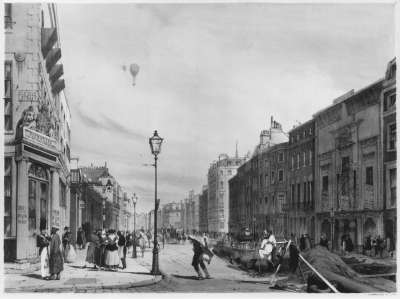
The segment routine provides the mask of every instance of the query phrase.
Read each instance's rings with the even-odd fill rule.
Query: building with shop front
[[[36,234],[42,229],[50,229],[53,225],[62,228],[70,224],[70,133],[71,117],[67,99],[64,93],[63,65],[61,59],[61,43],[59,37],[59,27],[55,4],[23,3],[6,3],[4,18],[5,34],[4,79],[4,227],[4,257],[6,261],[15,260],[30,260],[38,257],[38,249],[36,245]]]
[[[289,235],[293,233],[297,238],[303,234],[308,234],[315,243],[315,224],[314,201],[314,184],[315,136],[315,125],[314,120],[310,120],[293,128],[289,133],[288,155],[287,164],[287,195],[284,209],[287,214],[287,228]]]
[[[380,80],[356,92],[352,91],[333,101],[332,105],[314,115],[315,121],[316,154],[315,177],[315,188],[316,234],[325,233],[331,241],[334,249],[338,249],[343,235],[349,235],[355,245],[361,249],[364,239],[367,235],[383,237],[383,230],[382,163],[380,120],[381,111],[380,102],[383,80]]]
[[[229,213],[229,186],[228,182],[236,173],[237,168],[245,162],[245,158],[239,157],[236,149],[236,153],[235,157],[230,157],[226,154],[222,154],[219,156],[218,161],[212,163],[208,171],[208,212],[207,210],[208,218],[208,232],[214,234],[228,233]]]
[[[394,248],[396,243],[397,228],[397,193],[396,183],[397,181],[397,150],[396,143],[397,141],[396,134],[396,61],[394,58],[388,65],[383,83],[383,89],[381,93],[381,129],[383,156],[382,154],[383,162],[383,181],[382,185],[383,193],[383,204],[384,212],[383,216],[384,236],[390,239],[392,249]]]

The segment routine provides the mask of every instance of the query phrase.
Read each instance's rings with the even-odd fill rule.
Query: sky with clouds
[[[183,200],[191,188],[198,192],[207,181],[207,171],[210,164],[221,153],[235,154],[236,139],[239,144],[239,153],[243,155],[257,144],[260,131],[267,128],[271,116],[283,124],[284,130],[289,131],[297,121],[302,122],[309,120],[315,112],[328,105],[336,98],[352,89],[359,89],[383,77],[387,62],[394,57],[394,4],[335,5],[321,4],[242,4],[58,4],[58,8],[67,94],[72,115],[72,156],[79,156],[79,166],[108,164],[110,171],[129,192],[139,194],[138,211],[149,211],[154,205],[154,168],[142,165],[154,162],[147,141],[155,129],[165,138],[159,160],[159,197],[162,203]],[[131,63],[137,63],[140,67],[134,87],[128,70],[123,69]]]

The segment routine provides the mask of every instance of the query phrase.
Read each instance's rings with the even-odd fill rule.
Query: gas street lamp
[[[133,206],[134,208],[134,223],[133,240],[133,245],[132,258],[137,258],[137,253],[136,248],[137,244],[136,243],[136,205],[138,198],[134,192],[132,199]]]
[[[161,147],[163,140],[163,138],[159,137],[157,131],[154,131],[154,135],[150,138],[149,137],[149,142],[151,151],[154,156],[154,161],[155,161],[154,165],[155,169],[155,199],[154,222],[154,241],[153,254],[152,267],[151,274],[156,275],[160,275],[159,266],[158,248],[157,235],[157,212],[159,203],[157,197],[157,165],[158,153],[159,155],[161,151]]]

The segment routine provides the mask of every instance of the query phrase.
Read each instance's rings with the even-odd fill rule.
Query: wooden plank
[[[326,279],[309,263],[306,260],[299,252],[299,256],[304,263],[327,285],[333,292],[338,293],[340,292]]]

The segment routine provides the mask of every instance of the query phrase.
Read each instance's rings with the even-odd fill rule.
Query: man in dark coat
[[[202,256],[204,252],[202,244],[192,236],[188,236],[188,239],[192,242],[193,246],[194,255],[192,261],[192,265],[198,275],[198,279],[203,279],[199,266],[201,267],[206,276],[206,278],[210,278],[210,276],[206,267],[203,260]]]
[[[297,267],[298,269],[299,259],[299,251],[296,244],[295,243],[295,238],[294,234],[291,234],[291,242],[289,246],[289,257],[290,255],[289,262],[289,267],[290,271],[292,274],[296,273]]]
[[[50,250],[49,259],[49,271],[51,275],[50,279],[55,280],[59,280],[61,271],[63,271],[63,263],[64,263],[62,254],[61,249],[61,240],[57,232],[59,228],[55,227],[52,227],[51,232]]]
[[[328,250],[329,250],[328,245],[328,240],[325,234],[322,234],[320,238],[320,240],[319,245],[326,248]]]
[[[94,230],[90,236],[88,247],[87,249],[86,262],[93,265],[94,268],[98,268],[96,266],[96,253],[98,254],[99,254],[98,249],[100,245],[100,241],[98,236]],[[97,252],[96,252],[96,248],[97,248]]]
[[[120,231],[117,232],[118,240],[118,244],[117,242],[118,248],[118,254],[122,264],[122,269],[126,269],[126,254],[127,252],[126,239],[122,232]]]
[[[84,249],[86,244],[86,238],[85,233],[82,229],[81,226],[78,230],[77,235],[77,239],[76,243],[77,243],[79,249]]]

